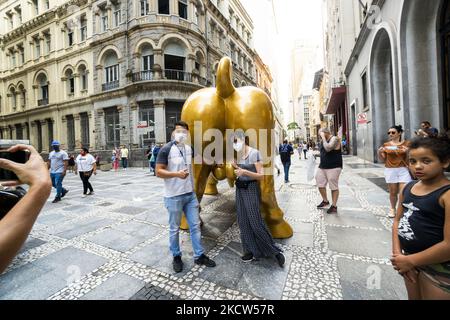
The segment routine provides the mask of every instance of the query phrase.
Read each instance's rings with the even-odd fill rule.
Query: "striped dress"
[[[252,253],[255,258],[268,257],[272,257],[282,252],[282,250],[276,246],[272,237],[260,213],[260,200],[261,196],[258,182],[248,177],[241,177],[238,179],[245,181],[253,181],[249,184],[248,189],[236,188],[236,197],[237,219],[240,230],[241,238],[244,254]],[[256,172],[255,163],[261,161],[260,151],[251,148],[248,157],[244,160],[238,161],[238,166],[243,169],[254,172]]]

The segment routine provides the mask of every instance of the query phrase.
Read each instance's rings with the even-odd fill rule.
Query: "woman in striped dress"
[[[261,156],[259,151],[249,146],[249,140],[246,136],[244,140],[235,137],[233,146],[238,155],[238,161],[235,160],[233,164],[237,178],[236,183],[236,195],[237,217],[244,254],[241,259],[245,262],[250,262],[256,259],[264,257],[275,257],[281,267],[284,267],[285,259],[281,249],[276,246],[272,237],[260,213],[260,191],[258,181],[264,180],[263,165],[261,161]]]

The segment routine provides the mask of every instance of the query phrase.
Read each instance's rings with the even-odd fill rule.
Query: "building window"
[[[363,101],[363,110],[365,110],[369,108],[368,101],[368,95],[367,78],[367,74],[368,73],[364,72],[361,78],[362,80]]]
[[[81,143],[83,147],[89,147],[90,136],[89,127],[89,118],[87,113],[80,113],[80,117],[81,137]]]
[[[35,39],[34,37],[35,51],[35,59],[38,59],[41,55],[41,50],[40,41],[38,37],[36,37]]]
[[[46,49],[46,54],[49,54],[51,51],[51,37],[50,33],[47,33],[43,36],[45,37]]]
[[[33,11],[34,15],[38,15],[39,13],[39,11],[38,0],[32,0]]]
[[[75,91],[75,80],[73,75],[73,71],[71,70],[67,70],[66,74],[67,84],[67,91],[68,95],[73,95]]]
[[[21,66],[22,65],[25,63],[25,58],[24,49],[22,45],[19,45],[18,48],[20,60],[19,62]]]
[[[87,79],[87,71],[85,66],[83,65],[81,65],[78,69],[78,73],[80,76],[80,86],[81,90],[87,90],[88,86]]]
[[[68,115],[67,117],[66,115],[67,125],[67,145],[69,150],[74,150],[76,145],[75,144],[75,127],[74,118],[72,115]]]
[[[17,14],[19,23],[22,24],[22,11],[20,6],[19,6],[15,8],[16,14]]]
[[[150,12],[150,8],[148,0],[141,0],[140,3],[140,12],[141,16],[144,16],[149,14]]]
[[[23,138],[23,129],[21,124],[16,124],[15,127],[16,135],[16,139],[18,140],[22,140]]]
[[[16,56],[13,48],[12,48],[7,51],[9,51],[10,61],[10,67],[11,69],[16,67]]]
[[[179,16],[184,19],[188,19],[188,15],[187,10],[188,12],[187,0],[180,0],[178,1],[179,11]]]
[[[8,22],[8,30],[12,30],[14,27],[14,25],[13,16],[11,12],[7,12],[9,13],[6,13],[6,15]]]
[[[106,144],[108,149],[112,149],[120,145],[120,130],[119,113],[116,107],[112,107],[114,108],[109,108],[104,110],[105,114],[106,137]]]
[[[72,46],[74,41],[74,37],[73,30],[69,30],[67,34],[68,44],[68,46]]]
[[[114,82],[118,80],[118,75],[119,77],[118,70],[119,65],[117,65],[119,64],[108,67],[105,68],[105,75],[106,83]]]
[[[47,77],[43,74],[41,74],[38,76],[37,83],[39,87],[39,97],[37,102],[38,106],[47,105],[48,103],[49,96],[48,93],[48,84]]]
[[[117,27],[120,25],[121,21],[121,14],[120,5],[117,5],[114,9],[114,14],[113,12],[114,20],[114,26]]]
[[[80,39],[81,41],[85,41],[87,38],[87,23],[86,16],[83,15],[80,19]]]
[[[11,106],[12,110],[15,110],[17,106],[17,100],[16,93],[14,88],[12,88],[10,89],[11,101]]]
[[[158,0],[158,13],[161,14],[170,14],[169,4],[169,0]]]
[[[51,8],[50,7],[49,0],[45,0],[45,7],[47,10]]]
[[[101,20],[102,32],[104,32],[108,30],[108,20],[107,11],[105,10],[102,11]]]

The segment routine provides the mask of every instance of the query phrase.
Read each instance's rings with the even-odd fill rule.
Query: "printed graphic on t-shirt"
[[[398,232],[399,236],[407,240],[412,241],[410,240],[415,240],[415,235],[411,227],[409,220],[410,218],[415,212],[420,211],[420,209],[416,208],[413,203],[409,203],[409,204],[404,203],[403,205],[408,211],[404,213],[404,215],[401,220],[399,226]]]

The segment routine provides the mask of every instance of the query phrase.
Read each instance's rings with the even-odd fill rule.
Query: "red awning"
[[[333,87],[331,96],[324,114],[335,114],[337,109],[345,102],[346,96],[346,89],[345,85],[340,87],[334,88]]]

